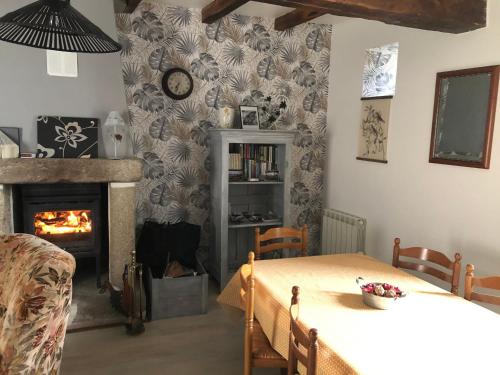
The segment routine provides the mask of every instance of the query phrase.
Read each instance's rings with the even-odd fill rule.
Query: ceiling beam
[[[277,18],[275,21],[275,30],[282,31],[299,25],[310,21],[323,15],[328,13],[321,10],[316,9],[312,8],[298,8],[282,16]]]
[[[205,6],[202,10],[202,23],[213,23],[235,10],[249,1],[250,0],[214,0],[209,4]]]
[[[390,24],[420,29],[453,33],[460,33],[486,27],[487,5],[487,0],[363,0],[258,0],[261,2],[295,8],[313,8],[333,15],[367,19],[379,21]]]
[[[133,13],[142,0],[126,0],[126,4],[127,4],[124,12],[127,13]]]

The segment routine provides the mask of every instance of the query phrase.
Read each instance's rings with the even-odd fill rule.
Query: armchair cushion
[[[53,374],[58,373],[62,356],[62,351],[71,304],[72,290],[72,279],[75,269],[75,260],[72,256],[49,242],[33,236],[24,234],[0,235],[0,375]]]

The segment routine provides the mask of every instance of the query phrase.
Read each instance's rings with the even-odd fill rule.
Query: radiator
[[[366,226],[367,224],[366,219],[349,214],[341,211],[326,208],[323,212],[323,218],[321,238],[322,248],[322,254],[329,254],[352,253],[360,252],[365,253]]]

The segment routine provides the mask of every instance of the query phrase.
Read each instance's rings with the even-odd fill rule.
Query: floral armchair
[[[0,235],[0,375],[58,374],[60,365],[67,323],[71,306],[72,288],[72,278],[75,268],[75,261],[72,256],[50,243],[34,236],[23,234]]]

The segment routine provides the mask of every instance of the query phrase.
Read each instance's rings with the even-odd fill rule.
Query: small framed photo
[[[241,119],[242,129],[247,130],[259,130],[260,123],[258,107],[252,106],[240,106]]]

